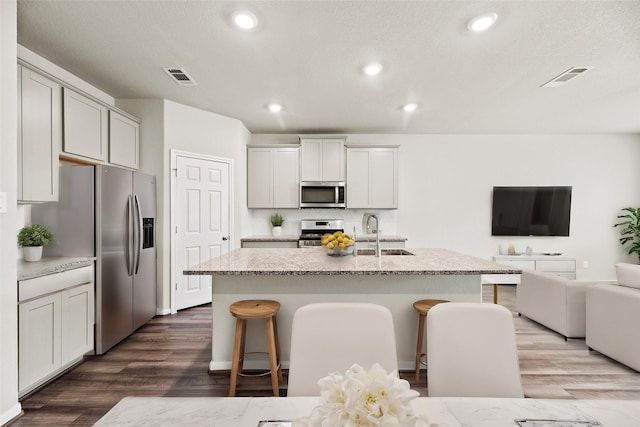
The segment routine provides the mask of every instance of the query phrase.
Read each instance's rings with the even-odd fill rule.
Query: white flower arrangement
[[[378,364],[373,365],[369,372],[355,363],[344,375],[333,373],[320,380],[318,384],[321,388],[321,403],[313,409],[311,416],[295,420],[293,425],[297,427],[385,427],[395,426],[416,427],[429,425],[425,416],[415,414],[411,405],[411,400],[419,396],[417,391],[411,390],[408,382],[399,378],[396,371],[389,374]]]

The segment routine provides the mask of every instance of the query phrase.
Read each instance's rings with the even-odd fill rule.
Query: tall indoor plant
[[[23,256],[26,261],[39,261],[42,255],[42,251],[43,247],[49,244],[53,238],[53,235],[47,227],[39,224],[34,224],[23,227],[20,231],[17,238],[18,245],[23,248]]]
[[[640,262],[640,208],[627,207],[622,209],[623,214],[616,216],[624,221],[622,221],[614,225],[614,227],[623,227],[620,233],[621,233],[620,242],[623,246],[629,243],[628,254],[637,253]]]

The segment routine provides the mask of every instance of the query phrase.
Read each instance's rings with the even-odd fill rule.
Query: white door
[[[230,225],[229,205],[230,185],[228,163],[185,156],[177,156],[177,164],[176,195],[174,208],[176,229],[175,262],[176,270],[175,309],[178,310],[211,302],[211,278],[207,276],[186,276],[182,274],[183,270],[229,251]]]

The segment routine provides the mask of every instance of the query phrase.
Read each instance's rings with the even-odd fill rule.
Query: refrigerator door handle
[[[128,275],[131,276],[133,275],[134,265],[134,250],[133,223],[132,200],[130,195],[127,200],[127,263],[127,267]]]
[[[137,195],[134,195],[135,204],[137,215],[136,220],[137,218],[136,231],[137,239],[135,261],[135,274],[138,274],[139,266],[140,262],[141,252],[143,248],[143,240],[142,235],[143,231],[142,228],[143,224],[141,208],[140,207],[140,203]]]

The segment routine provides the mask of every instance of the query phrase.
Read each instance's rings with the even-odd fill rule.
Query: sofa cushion
[[[636,288],[640,289],[640,265],[631,264],[625,263],[617,263],[616,268],[617,280],[619,285],[629,287]]]

